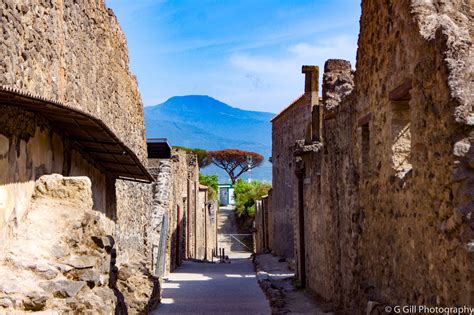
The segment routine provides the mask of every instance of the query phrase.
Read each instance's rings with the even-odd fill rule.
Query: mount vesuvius
[[[267,161],[271,154],[271,125],[270,121],[274,114],[265,112],[249,111],[232,107],[209,96],[191,95],[187,96],[176,96],[159,105],[145,107],[145,119],[147,138],[160,137],[168,138],[171,145],[214,150],[233,148],[257,152],[265,156],[265,163],[260,167],[252,171],[252,178],[271,181],[271,164]],[[224,172],[212,165],[202,170],[207,174],[218,174],[222,183],[228,180]]]

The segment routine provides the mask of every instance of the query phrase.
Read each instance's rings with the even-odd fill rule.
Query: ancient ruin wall
[[[206,233],[207,231],[206,239],[207,237],[206,250],[205,248],[206,254],[206,260],[212,260],[212,255],[217,252],[217,224],[218,220],[219,204],[217,200],[209,200],[208,214],[207,219],[207,226]]]
[[[264,253],[271,248],[268,241],[270,233],[269,232],[269,228],[272,224],[269,224],[269,208],[268,210],[269,203],[269,199],[267,195],[261,199],[256,201],[256,212],[254,221],[253,244],[253,249],[256,254],[260,254]]]
[[[172,161],[168,159],[149,159],[148,163],[150,172],[155,179],[152,190],[153,196],[151,208],[151,212],[149,222],[149,228],[147,234],[149,240],[148,245],[151,250],[151,261],[154,265],[151,266],[151,270],[157,272],[157,264],[158,260],[164,261],[159,255],[160,239],[163,232],[163,220],[165,215],[168,215],[170,207],[171,199],[173,192],[173,182],[174,176],[172,172]]]
[[[470,75],[472,42],[467,33],[472,32],[472,21],[463,2],[448,2],[435,5],[431,1],[389,2],[363,1],[355,87],[352,92],[350,66],[345,61],[331,60],[326,64],[323,87],[323,154],[304,155],[306,184],[304,188],[307,286],[346,314],[364,314],[370,302],[395,305],[468,305],[473,304],[472,253],[472,187],[473,183],[471,122],[472,108]]]
[[[0,313],[11,313],[39,311],[66,313],[113,313],[117,302],[114,292],[110,286],[114,263],[113,249],[114,243],[112,238],[114,223],[103,214],[93,210],[91,182],[87,177],[65,177],[55,174],[43,176],[34,183],[34,196],[24,223],[20,226],[11,240],[0,252]]]
[[[0,14],[3,30],[0,48],[0,84],[30,92],[46,98],[54,99],[85,111],[101,119],[128,146],[145,162],[146,153],[143,109],[135,78],[131,74],[128,67],[128,55],[125,38],[112,11],[107,9],[103,0],[64,0],[56,1],[21,0],[17,1],[1,1],[0,6]]]
[[[72,147],[71,143],[57,132],[53,130],[46,119],[14,107],[0,106],[0,156],[0,199],[0,239],[5,240],[24,219],[34,190],[35,182],[42,175],[55,173],[68,176],[85,175],[91,179],[93,193],[94,209],[102,212],[112,218],[113,210],[106,200],[114,193],[109,188],[107,176],[94,166],[92,161],[85,160],[76,148]]]
[[[314,117],[321,120],[319,124],[323,126],[320,140],[323,144],[321,149],[301,155],[302,162],[300,166],[304,172],[302,177],[304,218],[306,285],[324,299],[328,301],[337,302],[343,297],[349,299],[353,298],[352,292],[342,292],[343,287],[352,288],[352,268],[354,263],[353,242],[354,233],[351,216],[355,209],[354,204],[357,194],[353,190],[354,163],[351,155],[352,123],[352,115],[350,103],[342,106],[338,103],[352,92],[353,84],[353,78],[350,63],[342,60],[329,60],[325,65],[323,80],[323,100],[318,109],[322,112],[321,119],[316,114]],[[348,282],[345,287],[340,281]]]
[[[186,257],[203,259],[205,251],[204,220],[204,213],[198,198],[199,191],[192,188],[199,187],[199,169],[195,155],[178,149],[173,149],[171,159],[149,159],[148,164],[150,172],[156,180],[149,184],[117,180],[116,184],[117,202],[117,226],[116,230],[117,246],[120,253],[120,262],[125,262],[143,257],[148,268],[156,272],[156,266],[160,259],[158,251],[163,219],[166,214],[168,220],[166,248],[164,252],[166,256],[165,263],[165,273],[172,272]],[[196,212],[196,205],[200,206]]]
[[[196,246],[196,257],[194,258],[200,259],[204,259],[206,254],[205,249],[207,229],[207,214],[206,216],[207,208],[207,190],[205,187],[201,187],[200,185],[198,193],[198,201],[196,211],[196,235],[197,239]]]
[[[117,241],[117,248],[122,261],[134,260],[139,255],[143,255],[146,263],[149,268],[153,267],[152,254],[151,255],[152,247],[149,240],[152,208],[153,200],[153,184],[140,183],[136,182],[117,180],[116,183],[117,205],[116,237]]]
[[[272,250],[278,255],[289,257],[293,257],[294,245],[294,226],[295,222],[297,185],[295,177],[295,169],[293,151],[296,141],[301,139],[305,139],[311,122],[311,105],[304,95],[302,96],[276,117],[272,122],[272,161],[273,175],[272,184],[273,190],[271,204],[273,217],[274,233],[272,242],[273,246]]]
[[[198,165],[197,158],[194,154],[187,154],[186,159],[187,163],[188,179],[188,193],[187,197],[189,210],[187,218],[189,222],[188,226],[189,240],[187,248],[187,257],[192,258],[197,258],[198,231],[197,220],[198,213],[199,183],[199,169]]]
[[[163,219],[165,215],[169,216],[172,211],[171,206],[173,202],[173,184],[175,180],[179,180],[180,174],[172,174],[172,161],[168,159],[148,159],[149,171],[156,181],[150,183],[143,183],[119,180],[116,181],[117,207],[117,227],[116,231],[117,243],[117,247],[122,255],[121,260],[126,261],[131,259],[135,256],[141,255],[144,259],[144,262],[150,270],[156,271],[156,267],[159,260],[158,254],[158,250]]]
[[[268,241],[267,239],[268,244],[268,248],[270,249],[274,248],[274,244],[275,236],[274,237],[275,232],[274,217],[272,205],[273,191],[273,189],[270,189],[268,193],[268,197],[266,202],[267,206],[268,218],[266,225],[267,225],[268,233]]]
[[[395,304],[412,304],[469,305],[473,303],[472,276],[473,267],[469,244],[473,237],[472,222],[472,183],[474,172],[469,166],[472,156],[469,119],[464,120],[466,93],[471,83],[463,79],[469,72],[467,66],[473,61],[466,59],[466,45],[471,41],[466,35],[467,27],[473,25],[472,16],[466,14],[468,4],[448,2],[435,5],[429,1],[412,1],[412,7],[401,1],[395,1],[387,5],[372,1],[363,2],[356,77],[356,120],[370,114],[368,123],[369,141],[363,141],[361,132],[354,132],[354,157],[358,162],[361,229],[359,244],[360,280],[365,286],[365,298]],[[408,106],[397,98],[397,93],[411,79]],[[403,172],[395,167],[393,157],[405,152],[406,163]],[[409,124],[404,125],[404,135],[398,132],[400,123],[407,119],[399,114],[407,110]],[[404,137],[409,144],[401,152],[397,142]],[[434,26],[427,33],[428,26]]]
[[[189,257],[185,251],[187,245],[188,249],[192,243],[192,238],[188,241],[186,233],[189,227],[189,235],[193,230],[192,220],[188,222],[188,215],[192,217],[194,211],[193,205],[189,203],[193,198],[189,194],[188,184],[195,183],[189,176],[190,167],[188,153],[182,150],[174,149],[172,153],[172,170],[173,178],[172,193],[169,210],[169,222],[168,247],[168,254],[167,271],[171,272],[181,263],[182,259]]]
[[[199,191],[197,213],[197,229],[196,227],[197,235],[197,254],[194,258],[202,260],[212,260],[212,251],[216,249],[217,231],[217,214],[218,206],[217,201],[209,199],[208,187],[203,185],[199,185]]]

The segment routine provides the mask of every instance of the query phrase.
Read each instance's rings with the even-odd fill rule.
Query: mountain
[[[271,154],[271,125],[270,121],[274,114],[265,112],[249,111],[232,107],[209,96],[191,95],[187,96],[176,96],[159,105],[145,107],[145,119],[147,138],[159,137],[168,138],[171,145],[214,150],[233,148],[257,152],[265,156],[265,161],[261,167],[252,170],[251,178],[271,181],[271,164],[267,161]],[[203,169],[204,174],[218,174],[221,182],[225,182],[229,179],[225,172],[214,166],[210,166]]]

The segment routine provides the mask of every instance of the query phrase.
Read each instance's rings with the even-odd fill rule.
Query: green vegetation
[[[198,162],[200,168],[203,168],[211,164],[211,160],[208,156],[208,151],[207,151],[203,149],[195,148],[190,148],[179,146],[173,146],[173,148],[183,150],[187,152],[196,154]]]
[[[199,183],[208,187],[209,196],[209,199],[214,200],[218,200],[218,176],[216,175],[208,175],[200,174],[199,177]]]
[[[240,218],[240,216],[254,217],[256,212],[256,207],[255,202],[265,196],[271,188],[271,184],[264,182],[254,180],[250,184],[242,179],[238,179],[234,187],[235,200],[236,204],[236,212]]]

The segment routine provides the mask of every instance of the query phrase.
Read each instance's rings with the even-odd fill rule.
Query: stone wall
[[[173,149],[171,159],[152,159],[148,161],[149,170],[155,179],[154,183],[148,184],[117,180],[117,248],[120,253],[119,262],[125,262],[136,259],[137,256],[143,256],[145,265],[153,272],[157,272],[156,267],[161,261],[158,252],[163,221],[165,215],[167,219],[165,261],[164,270],[166,274],[174,270],[185,258],[202,259],[210,259],[215,246],[216,234],[216,218],[217,206],[208,201],[207,187],[199,185],[199,169],[196,156],[179,149]]]
[[[207,186],[199,185],[198,207],[196,209],[196,254],[193,258],[201,260],[212,260],[213,251],[216,251],[217,247],[217,221],[218,205],[217,201],[209,199],[208,190]]]
[[[54,99],[87,112],[100,119],[129,147],[145,162],[146,152],[143,110],[136,80],[131,74],[128,67],[128,54],[125,38],[112,11],[107,9],[103,0],[58,1],[20,0],[18,1],[1,1],[0,6],[0,15],[3,29],[0,52],[0,85],[12,87],[50,99]]]
[[[275,235],[278,231],[275,231],[274,217],[273,212],[274,214],[272,198],[273,198],[273,189],[270,189],[268,193],[267,202],[267,215],[268,219],[266,225],[266,227],[268,231],[268,247],[270,250],[275,247]]]
[[[297,140],[305,138],[310,129],[311,107],[307,97],[303,95],[272,120],[272,166],[273,170],[272,185],[273,191],[272,204],[272,208],[274,224],[274,229],[280,232],[274,234],[273,245],[272,250],[278,255],[289,257],[293,257],[294,245],[294,236],[296,188],[296,183],[294,175],[295,167],[293,152],[293,148]]]
[[[134,259],[139,255],[144,255],[145,262],[150,269],[153,267],[152,254],[152,245],[150,238],[153,234],[151,227],[151,219],[153,208],[153,184],[148,184],[136,182],[117,180],[116,183],[117,205],[117,224],[116,233],[117,249],[120,254],[120,260],[126,262]]]
[[[350,303],[355,297],[353,290],[356,285],[354,281],[354,273],[356,269],[357,259],[356,252],[357,238],[359,231],[357,225],[357,188],[354,184],[357,178],[356,167],[351,150],[353,126],[351,102],[347,101],[345,105],[340,105],[341,100],[347,97],[353,89],[353,75],[350,64],[342,60],[328,60],[325,65],[323,79],[323,100],[318,109],[322,115],[320,119],[321,132],[319,140],[322,144],[320,150],[312,151],[301,154],[301,179],[303,204],[304,246],[305,259],[304,264],[305,276],[300,278],[304,284],[325,300],[337,303]],[[297,260],[298,274],[301,274],[301,264]]]
[[[294,227],[304,235],[304,264],[297,264],[299,273],[304,272],[303,283],[319,296],[332,304],[335,310],[348,314],[376,314],[383,305],[422,305],[443,306],[470,305],[474,304],[472,249],[473,230],[472,219],[472,192],[474,173],[472,167],[472,84],[469,79],[472,62],[472,41],[469,34],[474,24],[467,5],[461,2],[403,1],[363,1],[356,72],[352,73],[349,62],[331,59],[326,63],[323,86],[323,101],[319,109],[321,115],[314,115],[311,124],[320,126],[320,136],[316,138],[313,127],[311,139],[319,138],[320,144],[317,150],[303,150],[314,144],[307,141],[296,151],[299,164],[304,225]],[[296,241],[295,257],[302,251],[301,243]],[[293,148],[290,144],[277,150],[284,151]],[[294,201],[294,196],[288,196],[286,202]],[[293,125],[301,126],[296,119]],[[280,144],[274,138],[274,146]]]
[[[166,159],[148,159],[149,170],[156,181],[149,184],[119,180],[116,183],[117,205],[117,247],[121,254],[120,261],[124,263],[135,260],[140,256],[151,271],[156,272],[157,265],[161,260],[158,251],[160,244],[160,237],[164,216],[167,216],[168,228],[166,232],[168,245],[167,247],[166,270],[170,272],[170,257],[175,255],[174,249],[170,248],[171,240],[176,237],[176,221],[175,223],[177,196],[182,194],[174,190],[182,180],[187,181],[186,173],[182,174],[176,166],[175,156],[172,160]]]
[[[268,195],[260,200],[256,200],[256,213],[254,223],[253,242],[254,240],[254,253],[259,254],[266,253],[271,248],[269,242],[270,233],[269,232],[269,227],[273,225],[269,223],[269,206],[269,200]]]
[[[27,278],[28,269],[43,269],[59,279],[42,290],[55,297],[70,298],[81,295],[80,300],[62,299],[56,307],[41,295],[26,295],[31,301],[19,296],[18,300],[4,301],[2,307],[29,310],[45,308],[75,312],[90,311],[98,313],[112,313],[116,306],[118,311],[134,313],[147,312],[155,303],[159,286],[151,273],[153,250],[159,233],[157,216],[162,216],[155,195],[160,196],[160,180],[150,185],[118,181],[104,169],[64,131],[45,117],[22,110],[21,106],[12,107],[0,105],[0,246],[11,249],[18,242],[27,241],[31,248],[35,246],[36,220],[50,238],[64,238],[73,256],[90,255],[99,265],[89,265],[57,274],[44,267],[13,266]],[[143,110],[135,78],[130,74],[125,38],[112,11],[106,8],[103,0],[87,1],[62,0],[58,1],[22,0],[0,2],[0,18],[4,21],[0,51],[0,85],[39,99],[57,101],[68,107],[82,111],[103,122],[118,139],[135,153],[146,166],[146,154]],[[34,193],[35,183],[40,176],[54,173],[70,176],[88,176],[93,205],[81,209],[67,208],[68,212],[61,213],[65,222],[63,227],[60,217],[50,217],[48,211],[29,212],[35,205]],[[109,241],[117,236],[118,252],[100,236],[94,246],[89,230],[102,222],[103,213],[110,219],[113,229],[107,232]],[[33,288],[35,294],[42,291],[35,288],[40,282],[39,277],[32,277],[26,288]],[[59,188],[55,195],[74,203],[73,195],[69,198],[65,189]],[[42,258],[52,264],[56,263],[53,252],[45,252]],[[15,251],[13,257],[20,260],[29,258],[30,253]],[[96,296],[85,288],[86,281],[89,289],[100,287],[101,295]],[[9,257],[3,262],[10,269]],[[31,306],[33,299],[42,301]],[[40,234],[36,243],[42,244]],[[45,190],[50,189],[48,180]]]
[[[182,150],[178,150],[174,149],[172,153],[172,170],[173,178],[172,191],[169,210],[169,226],[168,243],[169,251],[167,267],[167,271],[170,272],[180,265],[183,259],[189,257],[194,257],[185,251],[187,247],[192,246],[193,240],[187,236],[192,233],[193,229],[191,218],[193,217],[195,201],[195,195],[190,194],[190,185],[196,185],[196,177],[190,177],[190,173],[196,165],[189,162],[197,157]]]
[[[103,214],[93,210],[91,182],[87,177],[63,177],[57,174],[44,176],[37,180],[33,187],[34,195],[28,209],[24,223],[14,233],[11,240],[0,252],[0,312],[14,313],[32,311],[45,311],[63,313],[82,312],[105,313],[113,313],[117,302],[117,298],[112,287],[110,277],[114,264],[114,244],[112,236],[115,224]]]
[[[206,225],[207,223],[206,233],[207,231],[206,237],[207,241],[205,250],[206,254],[205,258],[208,260],[213,260],[213,254],[217,253],[218,244],[217,243],[218,239],[217,235],[219,208],[219,204],[217,200],[210,200],[207,209],[208,213],[207,216],[207,220]]]
[[[474,24],[468,6],[459,2],[445,2],[436,4],[432,1],[411,1],[411,5],[401,2],[394,2],[387,6],[367,1],[363,3],[355,88],[355,120],[370,113],[368,146],[370,163],[366,177],[360,171],[364,165],[361,154],[364,150],[360,133],[355,133],[353,148],[359,171],[360,219],[361,230],[359,244],[360,274],[367,286],[366,298],[386,303],[446,305],[470,305],[474,303],[472,254],[469,245],[474,236],[471,216],[473,195],[472,190],[473,170],[468,166],[471,150],[472,135],[472,84],[468,79],[472,63],[472,33]],[[399,90],[407,80],[411,81],[407,105]],[[394,159],[404,153],[409,162],[402,171]],[[400,149],[400,142],[408,139],[408,152]],[[400,116],[400,111],[408,111],[408,120]],[[407,121],[404,130],[399,130],[400,122]],[[379,55],[382,50],[387,55]],[[378,60],[371,64],[368,60]]]
[[[86,312],[111,314],[116,311],[134,313],[147,312],[157,304],[160,298],[158,281],[137,258],[124,262],[123,257],[117,258],[114,237],[116,224],[103,214],[92,209],[93,204],[91,182],[88,177],[65,177],[55,174],[43,176],[36,181],[32,200],[29,205],[24,224],[17,229],[0,254],[0,274],[2,281],[0,288],[0,310],[13,311],[45,311],[63,313],[82,313]]]
[[[207,251],[206,253],[207,237],[206,239],[207,233],[208,209],[208,202],[207,198],[208,194],[207,187],[200,185],[198,193],[198,203],[196,209],[196,259],[206,259]]]
[[[110,178],[104,173],[94,166],[94,162],[86,159],[79,149],[72,146],[71,142],[58,131],[55,131],[45,118],[17,108],[0,105],[0,156],[0,213],[0,238],[3,242],[23,220],[32,197],[35,182],[41,175],[56,173],[68,176],[75,176],[80,175],[87,176],[92,180],[93,208],[113,218],[115,212],[114,206],[106,202],[107,198],[111,198],[114,193],[109,184]]]
[[[187,196],[188,203],[187,210],[188,217],[187,226],[188,228],[186,257],[191,258],[197,258],[198,254],[198,250],[197,246],[198,240],[197,226],[198,218],[197,219],[198,214],[197,210],[199,205],[199,170],[196,156],[192,154],[187,154],[186,157],[187,168],[188,188],[188,198]]]
[[[199,168],[196,155],[180,149],[173,149],[172,156],[172,175],[173,189],[170,204],[170,232],[173,231],[169,236],[169,262],[167,265],[167,270],[172,271],[186,258],[197,259],[202,260],[206,259],[210,260],[212,256],[212,249],[214,249],[217,236],[216,215],[217,217],[217,204],[209,202],[207,187],[199,185]]]

